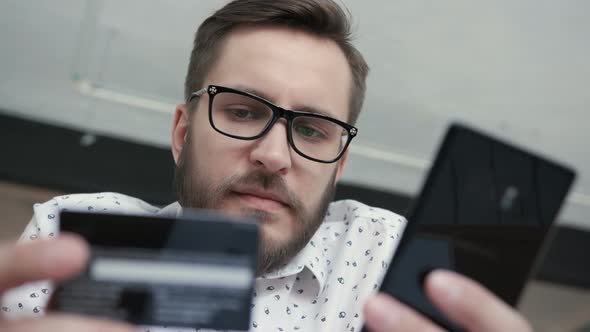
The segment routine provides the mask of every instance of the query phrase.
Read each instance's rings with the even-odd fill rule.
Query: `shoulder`
[[[345,200],[335,201],[331,203],[327,212],[325,221],[329,223],[330,222],[348,221],[352,223],[372,224],[378,227],[396,228],[405,227],[406,221],[405,217],[392,211],[376,207],[373,207],[354,200],[347,199]]]
[[[338,275],[345,275],[359,281],[359,293],[368,294],[375,289],[386,271],[389,263],[398,246],[407,222],[404,217],[394,212],[384,209],[370,206],[353,200],[334,201],[330,206],[325,219],[319,230],[317,239],[321,240],[329,263],[328,274],[335,270]]]
[[[65,211],[77,211],[105,213],[138,214],[157,214],[161,209],[134,197],[118,193],[110,192],[103,192],[99,193],[93,193],[73,194],[58,196],[46,202],[33,205],[33,217],[20,239],[34,239],[38,237],[53,236],[58,233],[58,226],[60,212]]]
[[[55,197],[44,203],[34,205],[34,210],[37,215],[37,211],[50,210],[58,212],[66,210],[75,211],[82,211],[95,212],[108,211],[122,213],[157,213],[160,209],[137,198],[120,193],[108,192],[102,192],[98,193],[87,193],[63,195]]]
[[[407,223],[406,219],[402,216],[394,212],[384,209],[376,207],[372,207],[354,200],[342,200],[333,202],[330,206],[328,210],[320,231],[325,238],[335,246],[340,246],[344,243],[348,244],[362,240],[361,242],[382,247],[382,243],[389,244],[383,248],[395,248],[402,235]]]

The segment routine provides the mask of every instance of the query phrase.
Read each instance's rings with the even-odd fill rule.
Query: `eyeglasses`
[[[221,86],[210,85],[207,87],[192,93],[187,102],[188,103],[207,92],[209,96],[209,117],[210,125],[218,132],[226,136],[242,140],[255,140],[265,135],[280,118],[285,118],[287,122],[287,138],[290,145],[299,155],[314,161],[324,163],[333,163],[340,159],[353,138],[357,135],[358,130],[353,126],[344,122],[319,114],[286,110],[258,96],[245,92]]]

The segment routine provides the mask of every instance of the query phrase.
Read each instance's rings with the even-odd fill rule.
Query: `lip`
[[[241,199],[254,206],[263,210],[275,210],[289,206],[288,201],[284,196],[278,193],[271,191],[267,191],[261,190],[257,188],[238,188],[231,191]]]

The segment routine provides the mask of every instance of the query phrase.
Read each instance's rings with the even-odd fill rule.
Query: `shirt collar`
[[[158,211],[158,215],[166,216],[171,217],[179,217],[182,213],[182,208],[179,202],[174,202],[162,208]]]
[[[261,278],[266,279],[275,279],[301,273],[304,268],[307,268],[312,274],[314,279],[318,281],[316,292],[317,297],[324,288],[326,283],[328,271],[327,272],[326,253],[323,239],[319,228],[314,235],[304,248],[292,259],[285,265],[273,271],[264,274]]]
[[[327,268],[326,250],[324,244],[321,233],[321,226],[312,237],[305,247],[292,259],[284,266],[260,276],[264,279],[276,279],[300,273],[305,267],[313,274],[313,278],[317,280],[318,283],[316,291],[316,297],[323,291],[326,283],[328,273]],[[179,216],[182,212],[182,208],[179,202],[175,202],[163,208],[159,213],[172,216]]]

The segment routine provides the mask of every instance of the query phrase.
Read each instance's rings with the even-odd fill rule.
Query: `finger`
[[[376,332],[413,331],[436,332],[442,332],[443,330],[426,318],[407,306],[401,303],[392,297],[385,294],[380,293],[368,300],[364,307],[364,313],[367,327],[372,331]]]
[[[65,332],[83,331],[88,332],[137,332],[139,329],[126,324],[112,321],[95,319],[84,318],[80,316],[66,315],[49,315],[41,318],[5,321],[0,322],[0,331],[36,332],[56,331]]]
[[[46,279],[55,280],[61,280],[72,276],[81,271],[87,261],[89,254],[89,250],[87,244],[78,236],[64,234],[54,239],[41,239],[25,244],[4,244],[0,245],[0,292],[19,285],[26,282]]]
[[[427,295],[436,307],[440,310],[450,319],[470,331],[482,331],[486,332],[505,331],[532,331],[530,324],[517,312],[493,294],[471,279],[450,271],[440,270],[435,270],[428,275],[425,281],[425,290]]]

